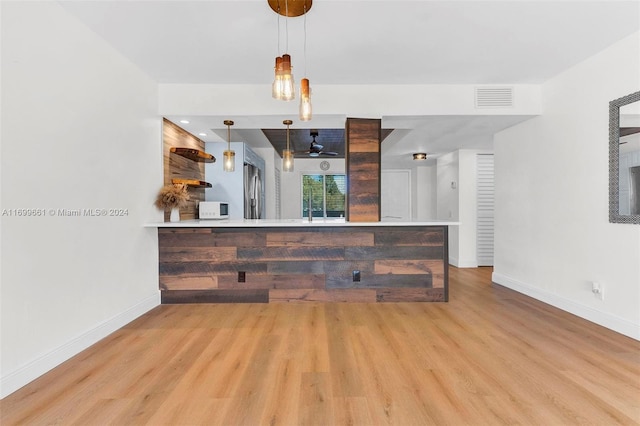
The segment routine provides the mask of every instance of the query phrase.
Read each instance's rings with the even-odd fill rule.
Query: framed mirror
[[[610,102],[609,113],[609,223],[627,223],[640,224],[640,92],[636,92]]]

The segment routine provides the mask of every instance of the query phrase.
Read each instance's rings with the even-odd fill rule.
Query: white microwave
[[[229,207],[228,203],[224,202],[214,201],[203,201],[199,203],[199,219],[225,219],[229,218]]]

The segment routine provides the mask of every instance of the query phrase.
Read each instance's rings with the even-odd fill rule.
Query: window
[[[302,201],[302,218],[308,217],[308,213],[311,194],[311,208],[313,217],[323,218],[326,217],[344,217],[345,213],[346,197],[346,179],[344,174],[315,174],[311,175],[302,175],[303,180],[302,189],[303,187]]]

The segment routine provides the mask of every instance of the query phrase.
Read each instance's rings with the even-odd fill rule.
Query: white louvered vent
[[[476,201],[477,205],[476,252],[478,266],[492,266],[494,254],[494,207],[495,203],[494,186],[494,155],[480,154],[476,156],[477,177]]]
[[[479,87],[475,89],[475,108],[504,108],[513,107],[514,104],[513,99],[513,87]]]

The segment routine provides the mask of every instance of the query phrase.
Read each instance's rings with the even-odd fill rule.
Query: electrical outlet
[[[361,274],[359,270],[354,270],[352,274],[353,282],[360,282],[361,280]]]
[[[600,283],[596,281],[592,282],[592,291],[595,297],[601,300],[604,300],[604,286]]]
[[[246,272],[244,271],[238,271],[238,281],[239,283],[243,283],[246,282]]]

